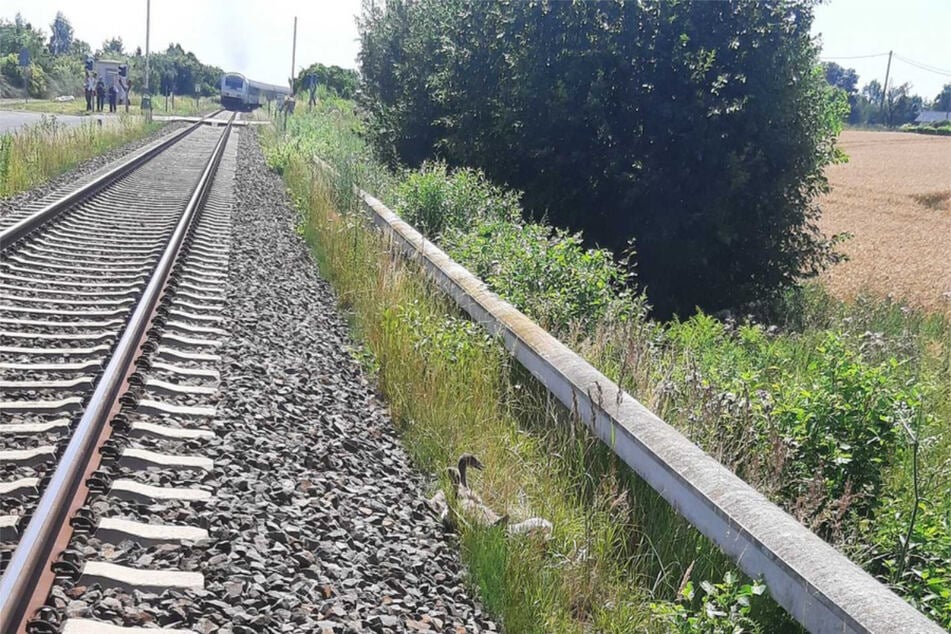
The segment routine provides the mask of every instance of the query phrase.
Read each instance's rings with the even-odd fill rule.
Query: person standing
[[[116,83],[118,80],[117,78],[110,87],[108,92],[109,108],[109,113],[116,113],[117,92]]]
[[[316,105],[317,83],[318,84],[316,75],[310,74],[307,79],[308,79],[309,98],[308,102],[308,106],[310,109],[314,108]]]
[[[84,91],[86,102],[86,111],[92,111],[93,107],[93,101],[92,103],[95,85],[95,80],[94,75],[87,71],[85,76],[84,85]]]
[[[119,79],[120,93],[119,91],[121,102],[125,104],[125,109],[127,113],[129,111],[130,89],[130,79],[127,77],[121,77],[120,75]]]
[[[105,87],[103,79],[100,77],[97,82],[95,87],[96,97],[96,108],[98,112],[102,112],[103,108],[105,93]]]

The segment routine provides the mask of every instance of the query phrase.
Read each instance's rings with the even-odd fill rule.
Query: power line
[[[917,62],[899,55],[895,53],[895,57],[905,63],[925,71],[944,76],[951,77],[951,71],[942,69],[940,69],[921,62]]]
[[[951,74],[951,70],[940,68],[931,64],[910,59],[906,57],[902,57],[906,61],[912,63],[940,72],[947,73]]]
[[[880,57],[889,55],[887,51],[882,53],[864,55],[850,56],[840,56],[822,57],[821,59],[825,61],[836,60],[861,59]]]

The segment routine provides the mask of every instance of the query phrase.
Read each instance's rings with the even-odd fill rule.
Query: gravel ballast
[[[500,630],[470,593],[454,538],[446,533],[425,504],[426,478],[413,469],[385,408],[350,352],[354,346],[330,285],[320,277],[307,245],[295,230],[297,219],[280,177],[267,170],[254,130],[239,131],[224,319],[215,326],[226,333],[213,362],[221,376],[210,402],[185,397],[166,399],[179,404],[216,406],[215,416],[199,421],[165,417],[162,424],[172,428],[207,427],[215,436],[198,440],[131,438],[119,429],[110,442],[117,453],[125,447],[153,450],[171,456],[197,456],[214,461],[209,470],[153,467],[146,472],[111,462],[100,471],[107,481],[125,479],[156,487],[183,487],[207,491],[209,500],[121,500],[107,493],[91,495],[85,512],[93,524],[101,517],[206,529],[209,538],[182,544],[140,545],[128,539],[113,544],[94,534],[80,533],[72,541],[67,558],[79,571],[85,562],[106,562],[139,569],[172,570],[202,574],[204,587],[153,592],[61,579],[53,588],[54,622],[66,617],[130,626],[163,627],[206,634],[392,632],[491,632]],[[130,411],[128,423],[148,418]]]
[[[230,518],[229,526],[213,525],[209,562],[227,558],[227,564],[207,567],[208,589],[235,596],[255,622],[254,630],[274,632],[412,631],[477,632],[498,629],[467,592],[457,552],[424,504],[424,479],[413,470],[385,410],[349,352],[353,345],[329,284],[322,280],[303,240],[295,232],[296,218],[279,177],[267,170],[254,133],[240,135],[230,277],[230,339],[223,349],[220,417],[223,455],[215,456],[217,493],[208,510],[213,518]]]

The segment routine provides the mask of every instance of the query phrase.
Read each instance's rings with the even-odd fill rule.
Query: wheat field
[[[834,266],[822,276],[833,293],[844,299],[854,298],[860,292],[867,291],[902,299],[922,308],[951,312],[951,137],[937,137],[906,133],[846,130],[841,135],[840,146],[850,158],[847,163],[831,166],[826,170],[832,190],[821,199],[823,213],[819,227],[828,235],[847,232],[855,236],[840,247],[850,260]]]

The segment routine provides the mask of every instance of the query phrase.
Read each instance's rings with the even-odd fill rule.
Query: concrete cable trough
[[[764,581],[774,599],[811,632],[939,634],[942,629],[707,454],[521,312],[487,289],[484,283],[438,248],[374,197],[359,190],[364,207],[375,224],[404,256],[419,263],[432,280],[478,323],[500,338],[508,351],[568,409],[576,408],[583,420],[605,444],[703,534],[710,539],[748,575]],[[321,169],[332,170],[324,161],[314,157]]]

